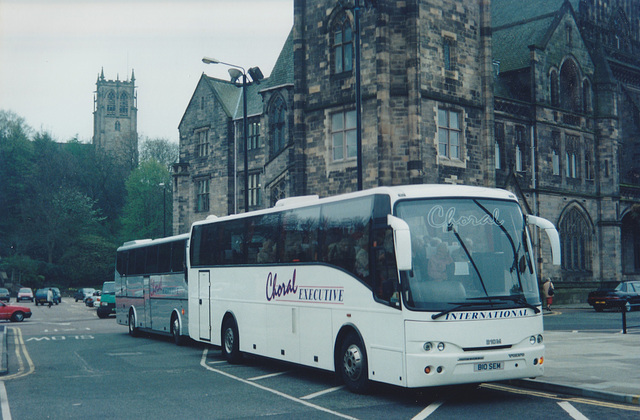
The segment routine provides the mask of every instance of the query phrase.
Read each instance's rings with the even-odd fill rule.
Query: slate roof
[[[505,72],[525,68],[530,65],[529,46],[534,45],[542,46],[547,36],[563,13],[563,6],[567,3],[576,11],[580,0],[493,0],[491,5],[493,36],[493,58],[500,61],[500,71]]]
[[[269,77],[265,82],[261,84],[261,90],[265,90],[274,87],[285,85],[293,85],[294,81],[294,69],[293,46],[293,28],[292,28],[284,44],[279,56]]]

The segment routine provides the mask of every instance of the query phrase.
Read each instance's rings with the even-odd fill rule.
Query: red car
[[[5,304],[4,302],[0,302],[0,319],[7,320],[14,322],[21,322],[26,318],[30,318],[32,314],[30,308],[21,306],[11,305]]]

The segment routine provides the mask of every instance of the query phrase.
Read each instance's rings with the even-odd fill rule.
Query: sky
[[[140,138],[163,138],[178,143],[178,125],[203,72],[210,76],[228,80],[228,67],[201,63],[204,55],[247,68],[258,66],[267,78],[293,25],[293,0],[0,0],[0,109],[14,112],[35,130],[49,132],[56,141],[65,142],[76,136],[82,142],[90,143],[93,133],[93,104],[97,78],[103,68],[106,80],[129,80],[133,69],[137,88],[138,132]]]

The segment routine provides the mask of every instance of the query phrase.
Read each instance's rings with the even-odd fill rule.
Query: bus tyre
[[[342,343],[339,363],[340,375],[346,386],[349,390],[355,393],[364,393],[369,389],[368,370],[368,366],[366,353],[364,345],[358,334],[354,332],[350,332],[346,336]]]
[[[133,337],[137,337],[139,334],[139,332],[135,325],[136,323],[135,314],[133,310],[132,309],[129,313],[128,325],[129,335]]]
[[[173,339],[174,343],[179,346],[185,344],[185,339],[182,334],[180,326],[180,322],[177,315],[173,314],[171,321],[171,332]]]
[[[239,336],[237,324],[233,317],[228,317],[223,321],[221,342],[223,355],[228,362],[232,364],[236,364],[240,362],[242,358],[242,356],[239,350]]]

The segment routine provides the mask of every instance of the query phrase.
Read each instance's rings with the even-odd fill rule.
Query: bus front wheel
[[[180,325],[180,322],[177,315],[174,314],[171,321],[171,333],[175,344],[179,346],[185,344],[185,339],[182,333]]]
[[[237,324],[233,317],[228,317],[223,321],[221,342],[223,355],[229,363],[236,364],[241,361],[242,356],[239,350],[239,336]]]
[[[133,310],[132,309],[129,313],[128,326],[129,331],[129,335],[133,337],[137,337],[138,335],[138,330],[135,325],[136,321],[136,318]]]
[[[339,361],[340,371],[340,375],[346,386],[351,391],[357,393],[364,393],[369,389],[368,369],[368,365],[366,353],[364,345],[358,334],[350,331],[342,342],[341,351],[341,360]]]

